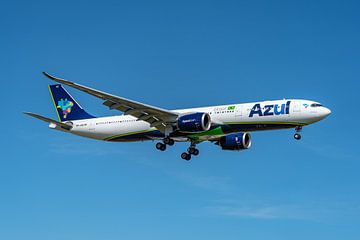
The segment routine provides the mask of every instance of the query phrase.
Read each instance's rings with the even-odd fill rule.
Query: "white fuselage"
[[[186,109],[173,110],[173,112],[184,114],[198,112],[204,112],[210,114],[212,125],[219,126],[226,126],[229,130],[220,134],[225,135],[238,132],[248,132],[262,130],[281,129],[307,125],[318,121],[330,114],[330,110],[318,104],[318,106],[311,106],[317,103],[309,100],[289,99],[282,100],[267,101],[206,107]],[[124,137],[124,141],[136,141],[156,139],[160,139],[164,137],[155,127],[151,127],[149,123],[138,119],[129,115],[122,115],[118,116],[114,116],[72,121],[73,128],[68,132],[81,136],[101,140],[112,140],[121,141]],[[220,137],[209,130],[207,134],[202,132],[201,136],[204,140],[208,140],[214,137]],[[173,135],[179,141],[188,141],[185,135],[181,133],[179,136]],[[133,138],[130,136],[138,136]],[[149,135],[145,134],[153,133]]]

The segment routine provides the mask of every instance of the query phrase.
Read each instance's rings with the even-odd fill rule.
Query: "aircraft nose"
[[[323,117],[326,117],[330,115],[331,114],[331,110],[325,107],[323,109]]]

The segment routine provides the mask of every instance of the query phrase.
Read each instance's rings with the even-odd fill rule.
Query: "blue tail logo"
[[[56,85],[49,85],[49,89],[58,115],[59,121],[63,122],[64,121],[69,121],[86,119],[95,118],[95,117],[87,113],[71,95],[67,92],[63,86],[59,84],[54,84]]]
[[[71,108],[73,107],[74,103],[65,98],[66,99],[62,99],[58,101],[57,109],[58,108],[60,108],[62,110],[63,118],[66,119],[68,114],[71,112]]]

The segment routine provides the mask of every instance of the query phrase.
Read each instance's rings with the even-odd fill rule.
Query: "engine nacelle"
[[[222,137],[220,139],[218,143],[218,145],[220,145],[223,151],[224,150],[243,150],[247,149],[251,147],[251,135],[248,133],[236,133],[238,134],[233,134]]]
[[[179,117],[177,121],[177,126],[179,130],[179,131],[184,132],[191,132],[189,133],[196,132],[203,132],[209,130],[211,125],[211,119],[209,114],[207,113],[194,113],[185,115]]]

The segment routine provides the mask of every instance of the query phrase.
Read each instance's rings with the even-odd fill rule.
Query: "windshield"
[[[324,105],[317,103],[313,103],[312,105],[311,103],[311,107],[320,107]]]

